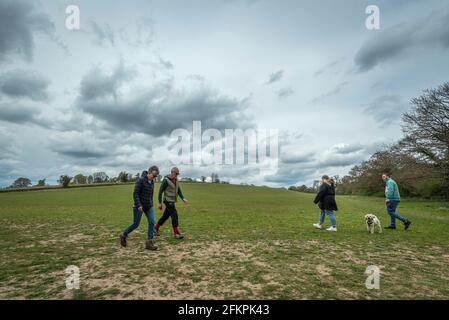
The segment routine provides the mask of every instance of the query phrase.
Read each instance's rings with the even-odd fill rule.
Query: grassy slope
[[[222,298],[315,299],[332,298],[387,299],[410,298],[449,298],[449,231],[449,204],[440,202],[404,201],[398,209],[414,221],[410,231],[404,232],[401,226],[397,231],[385,230],[383,234],[368,235],[364,226],[363,216],[367,211],[377,214],[385,226],[387,219],[382,198],[339,197],[338,233],[330,233],[312,229],[311,224],[317,220],[317,208],[312,204],[313,195],[275,189],[228,185],[184,184],[184,193],[191,202],[190,206],[178,205],[182,230],[186,233],[186,239],[179,243],[170,238],[169,223],[162,228],[162,235],[158,241],[161,249],[158,253],[144,251],[146,221],[130,236],[128,249],[118,247],[117,235],[131,221],[132,185],[0,194],[0,298],[108,298],[169,299]],[[65,289],[65,268],[73,263],[81,268],[81,289],[74,292]],[[366,277],[364,271],[368,265],[378,265],[381,269],[381,290],[367,290],[364,285]]]

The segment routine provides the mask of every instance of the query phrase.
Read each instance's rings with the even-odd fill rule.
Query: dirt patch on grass
[[[10,274],[0,286],[0,298],[22,298],[68,299],[79,298],[106,299],[360,299],[380,298],[379,293],[365,289],[365,267],[374,264],[381,268],[382,298],[416,298],[419,291],[419,298],[444,298],[449,296],[448,288],[441,283],[449,278],[446,266],[449,262],[448,247],[441,245],[432,245],[425,249],[407,244],[395,244],[386,248],[372,240],[365,242],[340,241],[332,244],[331,250],[326,240],[258,240],[236,241],[229,240],[197,241],[188,239],[178,242],[169,237],[161,237],[156,241],[161,250],[154,252],[145,250],[145,233],[139,230],[129,239],[127,248],[120,247],[116,234],[104,228],[97,229],[97,236],[83,233],[80,226],[49,234],[37,233],[34,247],[22,240],[16,248],[21,248],[18,252],[11,251],[2,253],[0,267],[8,266],[4,262],[11,258],[17,266],[8,270]],[[74,264],[80,268],[80,291],[65,289],[66,269],[68,264]],[[59,260],[67,261],[67,265],[60,265]],[[30,263],[30,259],[37,259],[35,264]],[[41,227],[42,233],[48,229]]]

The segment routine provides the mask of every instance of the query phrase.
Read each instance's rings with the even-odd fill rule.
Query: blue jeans
[[[331,222],[331,225],[334,227],[336,227],[336,218],[333,211],[332,210],[328,210],[320,209],[320,217],[319,221],[321,226],[324,222],[326,213],[328,215]]]
[[[139,226],[141,220],[142,214],[138,209],[139,208],[133,208],[133,216],[134,216],[133,221],[124,231],[122,235],[127,236]],[[148,240],[152,240],[154,237],[154,211],[153,206],[146,211],[144,211],[145,214],[148,220]]]
[[[387,202],[387,212],[390,216],[390,226],[395,226],[396,224],[396,218],[404,223],[408,221],[405,217],[403,217],[396,211],[400,201],[398,200],[389,200],[391,201]]]

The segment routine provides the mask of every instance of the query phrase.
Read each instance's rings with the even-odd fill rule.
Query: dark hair
[[[149,174],[150,173],[153,171],[157,171],[159,174],[159,168],[156,166],[151,166],[148,170]]]
[[[329,180],[330,179],[328,175],[323,175],[322,178],[322,180]]]
[[[391,175],[391,171],[389,170],[384,170],[382,173],[382,174],[387,176],[388,177],[392,176]]]

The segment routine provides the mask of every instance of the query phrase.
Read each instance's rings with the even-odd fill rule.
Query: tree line
[[[77,174],[73,177],[67,174],[61,175],[57,181],[62,187],[67,187],[71,185],[80,185],[114,183],[130,183],[134,182],[139,178],[141,174],[137,173],[134,175],[125,171],[121,171],[116,177],[110,177],[104,172],[96,172],[90,175]],[[30,179],[25,177],[19,177],[8,187],[12,189],[23,189],[33,187],[46,187],[51,185],[46,183],[46,179],[40,179],[34,186]],[[206,176],[200,176],[202,177],[198,180],[202,182],[210,181],[212,183],[219,183],[226,184],[227,182],[220,180],[218,174],[212,173],[209,180]],[[183,177],[180,181],[189,182],[198,182],[197,178]],[[162,178],[162,174],[156,178],[156,182],[161,182]]]
[[[411,100],[411,109],[402,115],[402,127],[403,137],[395,143],[386,147],[372,155],[370,159],[353,167],[347,175],[337,181],[337,192],[344,194],[359,194],[372,195],[383,194],[383,184],[379,174],[385,171],[390,173],[399,184],[401,189],[401,193],[405,196],[432,198],[442,198],[449,199],[449,81],[437,88],[425,90],[422,95]]]
[[[399,183],[402,195],[412,197],[435,198],[442,198],[449,199],[449,81],[434,89],[426,89],[420,97],[411,100],[411,109],[402,115],[402,127],[403,137],[393,145],[385,146],[375,153],[367,160],[351,168],[348,174],[342,177],[337,176],[333,177],[337,187],[337,193],[341,194],[374,195],[383,195],[384,184],[380,177],[385,172],[392,174],[395,180]],[[301,186],[291,186],[288,190],[310,193],[317,191],[318,187],[315,183],[313,187]]]

